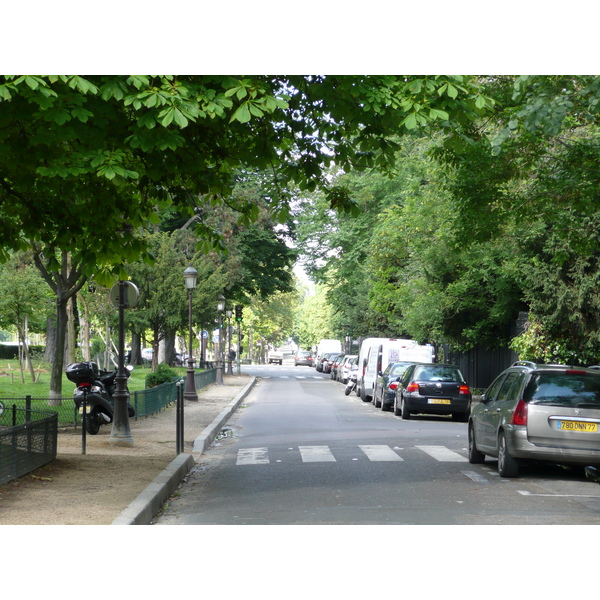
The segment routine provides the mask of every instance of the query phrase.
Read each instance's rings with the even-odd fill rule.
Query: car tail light
[[[520,399],[517,404],[513,412],[511,420],[511,424],[524,426],[527,425],[527,421],[528,407],[527,403],[522,399]]]
[[[406,389],[407,392],[418,392],[419,388],[417,383],[412,382],[410,383],[409,383]]]
[[[459,389],[459,394],[470,394],[470,390],[468,386],[466,385],[461,385]]]
[[[395,390],[398,386],[398,382],[396,381],[394,381],[390,383],[388,387],[389,387],[390,390]]]

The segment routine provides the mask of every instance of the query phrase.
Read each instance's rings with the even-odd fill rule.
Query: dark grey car
[[[600,374],[599,370],[555,365],[541,365],[521,360],[504,371],[493,381],[482,397],[480,403],[474,406],[469,421],[469,459],[471,463],[483,463],[486,455],[498,458],[498,471],[502,477],[514,477],[518,475],[521,462],[525,460],[540,461],[566,465],[600,466]]]
[[[410,365],[402,377],[395,392],[394,407],[394,412],[397,416],[401,415],[403,419],[410,419],[413,414],[418,413],[445,415],[451,414],[454,419],[467,422],[470,413],[471,399],[471,391],[458,367],[453,365],[434,363],[420,363]]]
[[[378,409],[380,406],[383,411],[391,411],[394,404],[395,391],[402,376],[411,363],[407,362],[398,362],[394,363],[390,363],[383,372],[380,373],[376,381],[373,397],[373,403]]]

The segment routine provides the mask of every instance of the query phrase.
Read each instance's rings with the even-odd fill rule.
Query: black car
[[[407,369],[412,363],[408,362],[398,362],[394,363],[389,363],[385,370],[377,378],[373,395],[373,403],[378,409],[380,406],[383,411],[391,411],[394,404],[395,391],[402,376]]]
[[[472,398],[470,389],[463,376],[457,366],[445,364],[430,363],[428,364],[412,364],[405,372],[395,392],[394,413],[404,419],[410,419],[413,414],[418,413],[445,415],[451,414],[454,419],[465,422],[469,419]]]

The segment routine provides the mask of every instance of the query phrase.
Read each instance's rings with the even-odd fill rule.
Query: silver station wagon
[[[482,397],[480,403],[473,406],[468,426],[469,444],[469,461],[475,464],[484,462],[486,455],[498,458],[498,472],[503,477],[518,477],[520,464],[524,461],[539,461],[565,465],[600,466],[600,370],[558,365],[542,365],[520,360],[499,375],[488,388]]]

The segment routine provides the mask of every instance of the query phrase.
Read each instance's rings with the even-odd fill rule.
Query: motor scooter
[[[86,431],[92,435],[96,435],[99,431],[101,425],[113,422],[114,406],[113,396],[116,388],[115,381],[117,370],[111,371],[100,370],[95,362],[80,362],[67,365],[66,374],[69,380],[77,385],[73,396],[75,405],[81,415],[83,414],[85,398],[86,416]],[[128,417],[135,417],[135,409],[128,402]],[[127,378],[134,367],[129,364],[126,368]]]
[[[344,393],[347,397],[350,393],[356,390],[357,382],[357,372],[353,372],[349,374],[348,380],[345,388]]]

